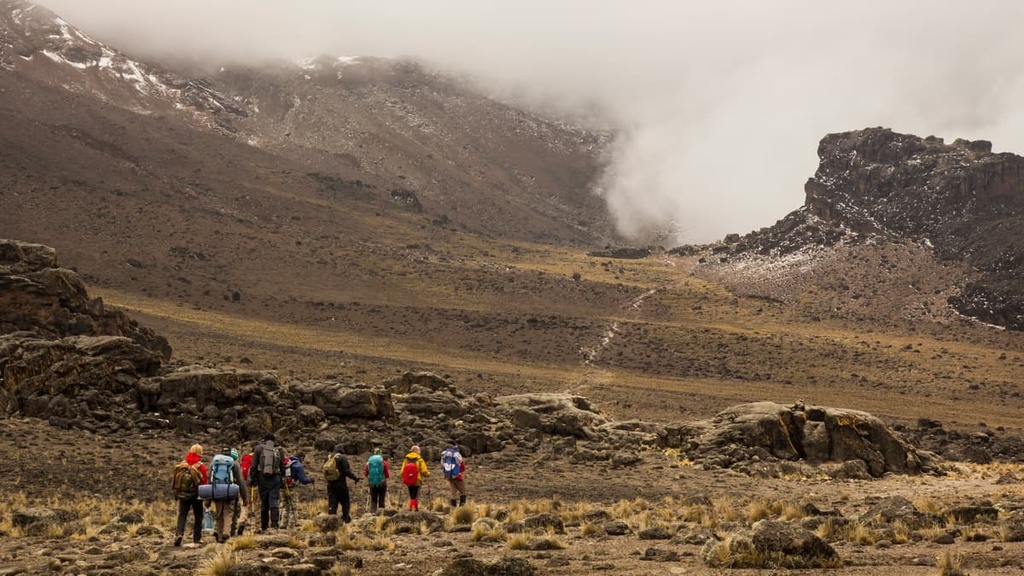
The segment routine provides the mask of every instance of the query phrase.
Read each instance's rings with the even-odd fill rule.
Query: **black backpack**
[[[267,440],[262,447],[258,469],[261,476],[276,476],[280,474],[281,464],[282,461],[279,449],[276,448],[273,441]]]

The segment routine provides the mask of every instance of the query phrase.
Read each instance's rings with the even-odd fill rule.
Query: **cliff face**
[[[827,135],[818,144],[819,167],[805,185],[805,204],[772,226],[741,237],[733,237],[712,249],[722,260],[744,254],[777,257],[818,248],[876,243],[915,244],[928,249],[938,261],[977,271],[976,278],[958,280],[959,292],[947,301],[958,313],[1012,329],[1024,329],[1024,284],[1018,280],[1024,268],[1024,158],[1010,153],[993,153],[991,142],[958,139],[948,145],[940,138],[899,134],[883,127]]]
[[[895,133],[887,129],[874,128],[825,136],[818,147],[819,168],[805,186],[806,206],[810,213],[830,224],[840,223],[857,232],[880,233],[932,242],[941,258],[963,258],[966,246],[972,243],[972,231],[997,221],[1019,215],[1024,207],[1024,158],[1008,153],[991,153],[991,142],[958,140],[948,145],[936,137],[923,138]]]

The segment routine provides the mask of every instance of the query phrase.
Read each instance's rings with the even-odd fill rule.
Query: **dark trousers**
[[[385,504],[387,489],[387,484],[382,484],[378,486],[369,486],[370,500],[370,512],[374,513],[379,509],[385,509]]]
[[[260,475],[258,482],[258,488],[261,501],[261,529],[265,530],[269,527],[274,528],[278,528],[280,519],[280,495],[282,480],[281,476],[264,476]]]
[[[342,478],[341,481],[329,482],[327,486],[328,498],[328,514],[335,515],[339,504],[341,505],[342,511],[342,518],[345,523],[351,522],[351,502],[347,484]]]
[[[189,511],[191,510],[193,517],[193,542],[198,543],[201,541],[203,516],[203,508],[202,501],[197,498],[186,500],[179,500],[176,532],[176,536],[184,536],[185,528],[187,521]]]

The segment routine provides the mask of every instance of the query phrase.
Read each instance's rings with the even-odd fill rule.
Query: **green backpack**
[[[321,469],[324,477],[328,482],[337,480],[342,476],[338,467],[336,457],[339,455],[331,453]]]
[[[202,481],[202,474],[197,466],[190,465],[186,461],[182,461],[175,465],[172,474],[171,489],[174,496],[180,500],[189,500],[198,497],[198,488]]]

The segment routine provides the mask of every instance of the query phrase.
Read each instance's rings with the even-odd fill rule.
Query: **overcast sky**
[[[604,111],[621,132],[602,189],[624,232],[641,236],[671,220],[679,231],[678,242],[704,242],[770,225],[803,203],[803,184],[817,167],[816,146],[823,134],[880,125],[916,135],[993,140],[995,150],[1024,153],[1024,41],[1019,39],[1024,3],[1016,0],[860,0],[851,3],[816,0],[503,0],[450,1],[372,0],[39,0],[91,36],[138,55],[173,53],[206,60],[337,55],[415,56],[507,86],[517,86],[566,106],[588,105]]]

